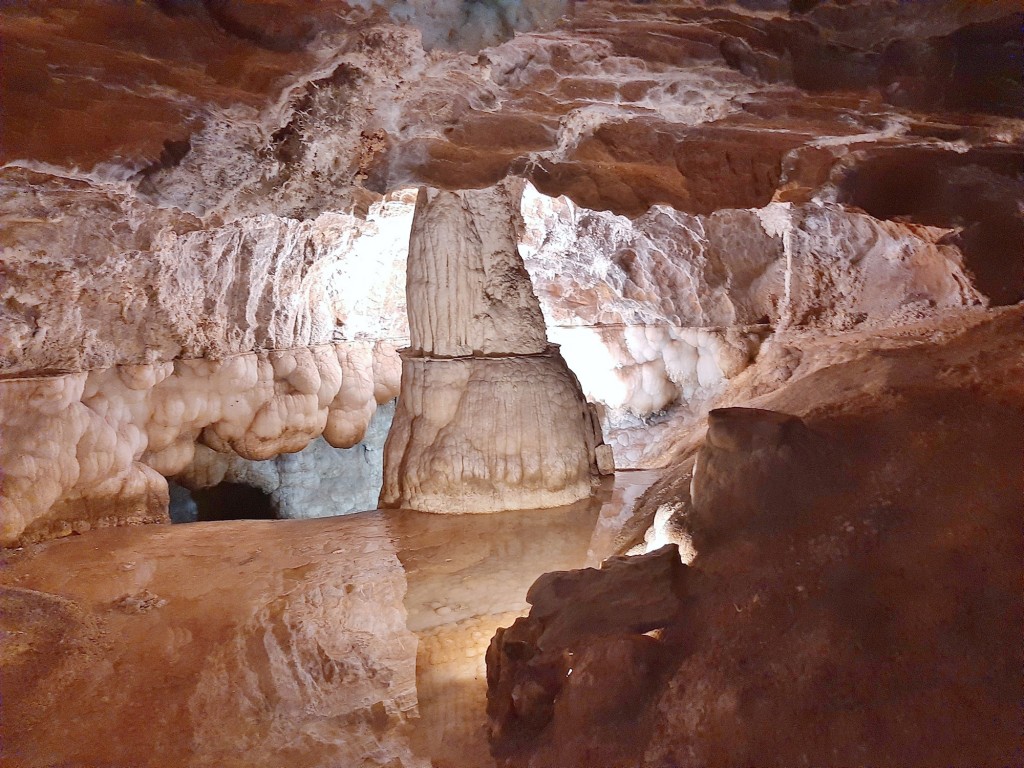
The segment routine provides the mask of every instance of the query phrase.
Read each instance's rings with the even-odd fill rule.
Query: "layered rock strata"
[[[610,451],[602,442],[600,427],[577,382],[556,349],[548,345],[541,311],[516,246],[520,186],[510,182],[485,190],[455,193],[421,190],[410,240],[407,288],[411,348],[404,351],[401,396],[385,452],[385,475],[380,504],[437,512],[477,512],[560,506],[589,496],[599,460],[610,471]]]

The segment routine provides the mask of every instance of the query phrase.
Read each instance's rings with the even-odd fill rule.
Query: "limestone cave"
[[[18,0],[0,5],[0,768],[1024,768],[1024,4],[1008,0]]]

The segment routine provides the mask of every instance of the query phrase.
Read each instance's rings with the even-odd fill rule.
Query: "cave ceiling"
[[[546,195],[567,195],[580,205],[636,217],[657,203],[700,214],[824,196],[886,218],[901,216],[940,226],[996,215],[989,205],[956,199],[971,183],[1002,199],[1020,195],[1024,98],[1020,75],[1022,13],[1017,2],[625,2],[486,4],[459,3],[368,4],[298,0],[159,0],[129,3],[37,1],[8,5],[3,12],[4,169],[124,182],[155,205],[229,217],[267,211],[300,218],[358,203],[362,189],[378,193],[418,183],[453,189],[489,186],[509,174],[527,177]],[[905,167],[930,189],[931,199],[887,192]],[[1003,211],[1001,225],[1020,235],[1019,223],[1002,221],[1018,211]]]

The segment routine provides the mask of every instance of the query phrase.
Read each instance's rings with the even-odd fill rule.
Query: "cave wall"
[[[500,756],[507,766],[797,764],[1000,765],[1019,762],[1020,651],[1021,307],[1024,290],[1022,20],[1019,0],[706,0],[555,2],[227,0],[26,0],[0,8],[3,48],[0,162],[0,546],[15,546],[99,527],[167,520],[168,476],[198,486],[241,481],[266,489],[288,517],[339,511],[337,446],[365,454],[402,386],[385,502],[451,513],[561,503],[589,494],[601,448],[613,447],[617,464],[664,470],[629,522],[635,553],[675,543],[690,566],[661,555],[673,585],[622,580],[589,601],[553,597],[551,586],[591,577],[545,577],[532,594],[544,621],[568,625],[499,713],[531,720]],[[455,662],[498,618],[469,615],[460,595],[501,580],[495,611],[519,607],[522,555],[541,556],[525,528],[567,552],[571,507],[501,537],[464,518],[433,528],[420,516],[202,526],[90,533],[91,538],[25,547],[1,598],[19,639],[10,657],[43,685],[9,687],[29,726],[11,730],[40,759],[133,761],[140,750],[170,764],[423,764],[408,748],[419,659],[444,683],[466,667]],[[421,260],[405,271],[419,186],[430,197],[473,207],[484,227],[438,225],[419,248],[488,256],[465,269]],[[456,755],[470,704],[437,696],[425,711],[455,724],[428,737],[434,748]],[[401,595],[416,568],[458,577],[441,605],[417,587],[410,624]],[[445,282],[442,300],[407,316],[406,281],[421,298]],[[70,690],[60,701],[69,728],[40,725],[55,690]],[[471,548],[436,563],[459,531]],[[525,188],[518,211],[494,190]],[[233,572],[210,587],[210,558]],[[420,543],[396,553],[401,529]],[[491,569],[479,544],[503,561]]]
[[[188,443],[264,456],[298,449],[324,429],[347,432],[344,444],[362,431],[374,404],[392,390],[398,357],[385,352],[406,342],[402,270],[413,205],[401,190],[424,182],[440,189],[486,188],[511,174],[530,181],[520,242],[553,341],[598,406],[608,441],[626,466],[652,466],[675,418],[698,419],[749,365],[769,334],[807,327],[835,333],[899,325],[960,307],[1020,300],[1020,11],[1009,1],[962,6],[931,0],[906,7],[827,3],[610,3],[465,6],[463,3],[143,3],[86,7],[32,0],[3,10],[6,63],[2,78],[7,107],[0,169],[0,398],[5,408],[1,497],[5,541],[13,542],[34,519],[87,524],[91,497],[126,509],[102,519],[157,519],[164,513],[159,473],[182,471]],[[237,414],[220,377],[234,354],[259,370],[264,353],[317,357],[312,350],[341,340],[380,342],[375,365],[350,364],[350,395],[344,382],[333,396],[312,374],[284,372],[289,362],[255,376],[264,394],[248,393]],[[211,401],[201,414],[165,417],[157,437],[148,398],[89,389],[127,377],[162,379],[153,387],[182,389],[186,383]],[[312,363],[322,381],[332,382],[334,363]]]

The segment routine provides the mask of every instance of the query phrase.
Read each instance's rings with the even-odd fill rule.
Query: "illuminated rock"
[[[218,361],[203,359],[148,365],[120,366],[95,372],[0,380],[0,413],[4,438],[0,445],[0,520],[3,544],[85,530],[92,526],[166,519],[167,491],[163,477],[180,473],[192,463],[197,444],[256,461],[300,450],[321,433],[334,447],[351,447],[361,441],[377,405],[395,398],[398,384],[394,348],[366,343],[349,343],[234,356]]]
[[[409,316],[410,350],[414,353],[443,357],[541,354],[547,348],[544,319],[517,247],[518,211],[522,185],[511,182],[488,189],[455,194],[422,189],[419,194],[409,245],[406,298]]]
[[[479,358],[433,359],[403,354],[402,392],[385,451],[385,468],[381,504],[441,513],[481,512],[561,506],[589,496],[598,470],[596,454],[601,427],[580,392],[579,384],[555,350],[540,355]]]
[[[363,216],[334,211],[305,222],[268,214],[222,223],[204,222],[194,215],[154,208],[121,188],[62,181],[35,174],[13,172],[0,178],[4,193],[0,213],[10,222],[0,255],[7,270],[0,292],[5,301],[0,310],[5,332],[0,338],[0,373],[9,374],[106,368],[117,365],[158,363],[183,358],[219,358],[255,350],[285,349],[329,343],[337,338],[401,341],[407,333],[401,285],[412,209],[401,193],[373,202]],[[15,194],[21,183],[35,190],[31,198]]]
[[[478,512],[560,506],[588,497],[599,468],[595,450],[603,442],[598,421],[556,348],[548,346],[541,311],[516,246],[520,186],[505,184],[487,190],[458,193],[420,191],[410,242],[407,299],[410,321],[410,348],[403,352],[402,386],[398,407],[386,448],[381,505],[437,512]]]
[[[276,517],[301,519],[339,515],[376,508],[383,478],[383,448],[395,410],[393,401],[377,407],[359,443],[349,448],[335,448],[320,436],[298,452],[282,454],[268,460],[252,461],[233,454],[217,452],[203,445],[196,445],[192,464],[172,479],[191,490],[198,490],[224,483],[235,483],[254,487],[268,495]]]

